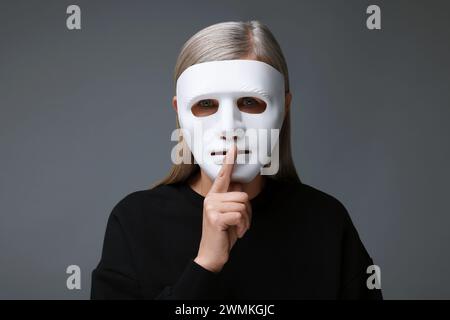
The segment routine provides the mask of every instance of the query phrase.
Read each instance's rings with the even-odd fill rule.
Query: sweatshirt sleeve
[[[192,259],[190,259],[178,280],[171,286],[166,286],[162,292],[156,297],[156,300],[180,300],[182,299],[191,300],[204,299],[202,300],[214,299],[217,292],[218,283],[217,282],[218,274],[212,272],[204,268],[198,264]]]
[[[174,279],[173,283],[167,285],[162,288],[156,285],[151,287],[143,286],[137,274],[130,245],[127,241],[126,234],[118,216],[120,210],[117,205],[113,210],[108,220],[103,245],[102,253],[100,261],[97,267],[92,271],[91,290],[91,299],[95,300],[100,299],[154,299],[158,300],[199,299],[209,299],[213,297],[217,284],[217,274],[205,269],[194,261],[193,258],[189,259],[179,277]],[[157,269],[155,274],[158,274]]]
[[[341,268],[341,280],[340,299],[355,300],[379,300],[383,299],[381,289],[374,288],[370,289],[367,284],[368,280],[372,273],[367,273],[367,268],[375,264],[365,248],[353,223],[347,211],[342,205],[344,211],[345,217],[343,239],[343,252]]]
[[[127,243],[120,223],[116,214],[119,210],[116,205],[109,217],[104,238],[102,253],[100,261],[97,267],[92,271],[91,288],[91,299],[137,299],[142,298],[141,290],[133,263],[130,249]]]

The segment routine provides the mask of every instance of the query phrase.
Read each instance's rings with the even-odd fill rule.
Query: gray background
[[[450,298],[449,165],[449,105],[450,7],[443,1],[173,1],[56,1],[1,1],[0,9],[0,298],[44,298],[81,299],[89,297],[91,272],[99,260],[107,218],[113,206],[128,193],[145,188],[164,176],[170,166],[171,132],[175,125],[175,114],[171,108],[174,86],[172,77],[176,58],[183,43],[196,32],[209,25],[223,21],[259,19],[269,27],[278,39],[288,62],[292,93],[293,154],[298,171],[304,182],[336,196],[347,207],[367,249],[381,269],[383,294],[387,299]],[[382,8],[382,31],[370,31],[365,27],[366,7],[376,3]],[[66,7],[74,3],[81,5],[82,31],[66,30]],[[66,266],[76,264],[82,268],[82,290],[66,290]]]

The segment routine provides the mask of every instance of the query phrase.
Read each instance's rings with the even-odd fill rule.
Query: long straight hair
[[[218,23],[204,28],[191,37],[183,46],[176,62],[174,73],[175,89],[177,80],[184,70],[195,64],[212,61],[240,59],[251,56],[256,60],[264,62],[272,66],[283,74],[286,92],[290,92],[287,63],[279,45],[272,33],[267,27],[257,20],[243,22],[234,22],[236,21]],[[279,138],[280,163],[278,172],[270,178],[287,182],[300,182],[292,159],[290,137],[290,111],[285,115]],[[152,187],[187,181],[193,174],[199,171],[199,166],[195,163],[191,153],[191,160],[188,164],[180,161],[173,165],[167,176]],[[180,134],[178,140],[182,150],[189,150]],[[176,121],[176,126],[180,129],[178,115]],[[176,157],[183,157],[178,152]]]

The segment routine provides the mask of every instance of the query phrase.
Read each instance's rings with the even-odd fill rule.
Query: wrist
[[[212,272],[217,273],[221,271],[224,265],[224,263],[220,263],[208,261],[208,260],[203,258],[199,256],[197,256],[193,261],[205,269]]]

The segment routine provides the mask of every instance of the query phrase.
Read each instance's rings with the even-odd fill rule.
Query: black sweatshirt
[[[219,273],[213,273],[193,261],[197,254],[202,232],[202,211],[204,198],[185,183],[159,186],[153,189],[136,191],[127,195],[114,206],[108,220],[101,259],[97,267],[92,273],[91,299],[382,299],[381,289],[367,289],[366,281],[371,274],[366,273],[367,267],[373,263],[362,243],[345,207],[334,197],[303,183],[292,184],[284,183],[267,178],[263,189],[251,202],[253,215],[250,228],[242,238],[238,239],[231,251],[228,261]]]

